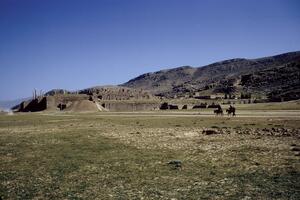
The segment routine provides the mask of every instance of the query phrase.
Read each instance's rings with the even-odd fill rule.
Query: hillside
[[[289,89],[290,81],[283,81],[291,74],[293,74],[293,85],[295,86],[300,85],[299,78],[299,67],[295,67],[300,61],[300,51],[273,56],[255,59],[250,59],[238,58],[214,63],[206,66],[198,67],[185,66],[151,73],[147,73],[130,80],[120,86],[122,86],[147,90],[156,95],[169,97],[178,96],[191,95],[197,92],[201,95],[220,93],[229,94],[251,92],[260,93],[266,95],[270,95],[274,90],[278,89],[277,81],[269,81],[265,78],[261,77],[260,79],[264,79],[265,83],[265,87],[258,87],[254,84],[246,83],[241,84],[241,80],[243,76],[248,75],[255,74],[256,77],[259,76],[259,72],[267,71],[272,72],[272,80],[274,77],[283,78],[280,82],[282,88]],[[266,73],[267,78],[270,74]],[[275,70],[280,68],[283,70]],[[283,72],[286,75],[282,75]]]
[[[96,105],[101,105],[103,109],[118,110],[134,110],[153,109],[158,106],[153,104],[149,101],[158,100],[156,96],[167,97],[167,98],[190,97],[202,99],[217,98],[241,98],[264,99],[268,99],[272,101],[284,101],[300,99],[300,51],[273,56],[255,59],[248,59],[240,58],[222,61],[201,67],[197,67],[185,66],[141,75],[119,86],[97,86],[75,91],[68,91],[64,89],[53,89],[44,94],[45,100],[43,97],[34,99],[29,98],[12,101],[4,101],[0,102],[0,109],[5,110],[11,108],[14,110],[35,111],[46,110],[56,110],[68,108],[67,110],[90,110],[99,110]],[[126,105],[121,101],[131,102],[145,101],[149,104],[139,105],[135,103]],[[95,104],[80,103],[84,100],[88,100],[99,104]]]

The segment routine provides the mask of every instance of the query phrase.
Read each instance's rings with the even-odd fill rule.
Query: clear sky
[[[120,84],[140,74],[184,65],[199,66],[222,60],[240,57],[253,58],[300,50],[300,1],[296,0],[0,0],[0,100],[6,100],[31,96],[33,89],[46,91],[55,88],[62,88],[70,90],[80,89],[97,85]]]

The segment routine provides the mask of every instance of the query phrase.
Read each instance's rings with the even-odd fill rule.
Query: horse
[[[236,111],[235,107],[231,106],[230,105],[229,109],[226,109],[226,111],[229,117],[229,115],[235,116],[235,109]]]
[[[223,116],[223,110],[221,109],[216,109],[218,110],[214,110],[214,112],[216,115],[220,115]]]

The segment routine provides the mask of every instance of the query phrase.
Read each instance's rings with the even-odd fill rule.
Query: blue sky
[[[147,0],[28,0],[0,0],[0,100],[6,100],[30,96],[34,88],[45,91],[55,88],[61,88],[72,90],[99,85],[120,84],[143,73],[185,65],[200,66],[226,59],[241,57],[254,58],[300,50],[300,1],[294,0]]]

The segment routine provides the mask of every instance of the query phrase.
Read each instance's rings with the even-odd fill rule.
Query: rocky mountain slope
[[[296,62],[293,62],[285,65],[259,71],[245,75],[241,76],[241,85],[246,89],[248,93],[252,93],[258,91],[264,91],[268,96],[268,98],[274,101],[281,101],[281,99],[287,99],[289,100],[300,99],[300,61]]]
[[[222,61],[201,67],[197,67],[185,66],[151,73],[147,73],[130,80],[120,86],[122,86],[147,90],[156,95],[169,97],[178,96],[191,95],[197,92],[201,95],[220,93],[228,94],[252,92],[272,96],[273,93],[278,96],[291,90],[296,90],[300,84],[299,71],[300,55],[300,51],[273,56],[255,59],[248,59],[240,58]],[[247,75],[254,78],[246,79]],[[281,88],[280,92],[275,94],[279,88]]]

